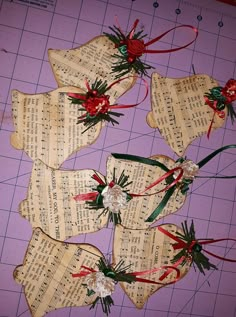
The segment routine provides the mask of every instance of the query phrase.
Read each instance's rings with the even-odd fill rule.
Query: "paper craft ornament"
[[[63,240],[75,235],[97,231],[106,226],[109,220],[116,224],[121,222],[125,227],[134,228],[148,228],[152,222],[178,210],[183,204],[186,196],[180,193],[177,196],[173,195],[162,209],[162,212],[152,219],[151,223],[145,221],[159,205],[165,194],[164,191],[159,193],[157,192],[166,187],[164,178],[161,182],[159,179],[165,173],[165,169],[171,168],[175,162],[171,159],[164,156],[155,156],[158,161],[143,158],[144,163],[135,160],[134,156],[132,161],[118,158],[114,156],[108,156],[107,165],[107,173],[106,177],[93,170],[64,171],[60,170],[55,170],[45,165],[39,160],[35,160],[32,171],[27,197],[19,206],[19,211],[23,217],[27,219],[33,227],[41,227],[45,233],[56,239]],[[146,194],[151,194],[151,196],[146,196]],[[160,183],[155,184],[156,180]],[[150,189],[147,188],[151,185]],[[140,193],[143,192],[144,196]]]
[[[92,170],[64,171],[60,170],[54,170],[44,164],[40,160],[36,160],[33,167],[27,197],[19,206],[20,214],[29,221],[33,227],[40,227],[53,238],[63,240],[75,235],[97,231],[104,227],[110,220],[115,224],[122,223],[123,227],[134,229],[146,229],[154,222],[180,209],[186,198],[186,194],[195,178],[208,177],[199,175],[199,170],[217,155],[226,150],[236,147],[236,145],[228,145],[213,152],[197,163],[185,158],[179,158],[175,163],[171,158],[160,155],[155,156],[150,159],[126,154],[112,154],[107,161],[107,173],[106,177],[99,173]],[[236,174],[231,176],[211,176],[208,178],[231,179],[236,178]]]
[[[116,20],[117,26],[109,27],[113,34],[104,33],[114,44],[117,49],[113,56],[116,60],[116,62],[113,62],[112,68],[112,72],[116,73],[116,78],[119,78],[123,76],[128,74],[132,70],[141,75],[148,75],[147,71],[153,67],[144,62],[141,58],[145,53],[169,53],[181,50],[187,47],[193,43],[196,39],[198,35],[198,30],[190,25],[181,25],[170,29],[159,36],[145,43],[144,39],[148,35],[143,33],[143,30],[136,32],[136,28],[140,20],[136,19],[130,32],[126,36],[122,31],[117,18]],[[180,28],[189,28],[194,31],[195,38],[188,43],[182,46],[165,50],[152,50],[148,47],[161,39],[170,32]]]
[[[151,66],[143,62],[140,58],[144,53],[166,53],[178,51],[192,44],[196,39],[198,35],[197,29],[190,25],[180,25],[165,32],[161,35],[145,43],[143,39],[148,35],[144,35],[142,30],[137,32],[135,31],[138,24],[139,20],[136,20],[131,30],[126,37],[123,33],[117,21],[118,26],[110,27],[113,34],[103,33],[107,36],[98,36],[78,48],[66,50],[58,50],[48,49],[49,60],[55,77],[59,87],[67,85],[81,87],[81,82],[87,78],[90,83],[96,78],[99,80],[105,80],[109,83],[113,82],[114,80],[123,76],[132,75],[135,73],[142,75],[147,75],[147,70],[151,69]],[[158,41],[170,32],[179,28],[189,28],[193,30],[195,36],[193,40],[183,46],[166,50],[153,50],[147,49],[150,45]],[[135,78],[129,78],[119,87],[113,87],[110,94],[116,99],[133,86],[135,82]]]
[[[25,256],[23,265],[18,266],[14,272],[14,277],[17,282],[23,285],[25,294],[29,308],[33,317],[43,317],[47,312],[64,307],[91,305],[90,309],[95,307],[97,303],[101,304],[103,312],[108,315],[113,304],[112,294],[115,290],[115,285],[119,282],[127,283],[131,284],[136,283],[139,285],[145,284],[160,285],[165,286],[178,280],[181,276],[181,270],[172,265],[166,265],[162,267],[156,267],[149,270],[135,272],[130,268],[134,265],[125,265],[125,261],[121,259],[117,264],[110,264],[103,256],[99,250],[92,245],[84,244],[64,243],[50,238],[37,227],[34,231]],[[162,282],[155,278],[150,280],[145,278],[146,275],[150,275],[165,270],[170,270],[162,276]],[[166,278],[171,272],[175,274],[175,279],[170,280]]]
[[[113,250],[113,261],[116,263],[123,259],[127,265],[131,265],[132,270],[144,272],[146,270],[150,271],[146,278],[156,281],[170,283],[174,283],[185,276],[188,272],[191,266],[198,268],[201,273],[205,274],[204,270],[218,269],[216,265],[211,263],[206,255],[225,261],[236,263],[236,259],[231,259],[219,256],[205,249],[205,246],[224,241],[232,241],[236,242],[236,239],[227,238],[225,239],[197,239],[195,233],[193,221],[188,229],[186,220],[180,228],[173,224],[166,224],[156,227],[143,230],[134,230],[126,229],[120,225],[116,226],[115,230]],[[142,308],[149,297],[164,285],[141,284],[137,283],[133,284],[119,283],[127,295],[137,308]],[[179,275],[177,279],[175,269],[179,270]],[[162,268],[163,270],[154,271],[156,267]]]
[[[115,75],[111,73],[111,68],[116,59],[113,56],[117,51],[113,43],[105,36],[98,36],[81,46],[77,48],[66,50],[49,49],[48,52],[49,59],[54,75],[59,87],[66,86],[74,86],[82,88],[85,78],[91,85],[95,79],[105,81],[110,85],[115,79]],[[117,99],[127,91],[132,88],[136,81],[134,76],[134,71],[130,71],[128,75],[132,77],[128,77],[118,85],[112,87],[109,93],[112,98]]]
[[[214,107],[207,104],[206,105],[204,96],[215,87],[219,86],[217,82],[207,75],[195,75],[177,79],[163,77],[157,73],[153,73],[151,83],[151,97],[152,111],[147,114],[147,123],[153,128],[158,128],[161,134],[175,153],[179,156],[183,156],[188,145],[196,138],[206,133],[210,128],[213,130],[223,126],[227,112],[228,112],[227,107],[222,107],[219,111],[214,109]]]
[[[42,317],[47,313],[53,310],[64,307],[91,305],[96,298],[96,295],[87,296],[87,290],[83,285],[85,279],[76,279],[72,277],[73,273],[80,271],[82,266],[86,265],[92,268],[96,268],[96,263],[102,255],[98,249],[88,244],[70,244],[57,241],[50,238],[38,228],[34,230],[25,256],[23,265],[17,267],[14,272],[14,278],[16,282],[23,285],[25,295],[31,313],[33,317]]]
[[[127,265],[131,265],[132,271],[142,271],[154,269],[158,267],[163,269],[158,271],[154,271],[147,276],[147,278],[162,283],[175,283],[176,281],[183,278],[188,272],[190,268],[190,262],[186,262],[183,266],[180,262],[173,264],[170,260],[178,253],[171,247],[172,240],[166,235],[155,228],[151,228],[144,230],[134,230],[126,229],[119,224],[115,229],[113,252],[113,259],[114,263],[118,263],[122,258]],[[142,309],[149,297],[165,285],[140,284],[142,283],[129,284],[120,282],[120,284],[125,293],[137,308]],[[184,232],[180,228],[173,224],[166,224],[161,226],[174,235]],[[176,268],[179,270],[180,274],[178,279],[176,277]],[[164,267],[168,265],[168,269]]]
[[[15,130],[11,137],[11,143],[15,148],[24,150],[32,160],[39,159],[49,166],[57,168],[74,152],[84,147],[93,143],[98,137],[103,124],[99,122],[85,133],[82,125],[77,124],[78,116],[84,115],[82,111],[78,110],[78,105],[72,104],[68,97],[67,93],[83,93],[84,91],[78,88],[72,87],[64,87],[45,93],[32,95],[23,93],[16,90],[12,90],[12,107]]]

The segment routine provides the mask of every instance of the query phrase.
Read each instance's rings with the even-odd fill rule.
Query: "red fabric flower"
[[[143,52],[145,48],[144,42],[142,40],[136,39],[128,39],[127,42],[127,51],[129,56],[134,57],[139,57],[143,55]]]
[[[92,97],[85,101],[87,102],[83,103],[83,106],[86,110],[89,115],[94,116],[99,115],[97,114],[101,113],[103,114],[108,112],[110,105],[109,100],[109,96],[103,95],[99,96],[101,97]]]
[[[226,102],[227,103],[231,103],[236,100],[236,80],[234,79],[229,79],[224,88],[222,89],[221,94],[227,99]]]

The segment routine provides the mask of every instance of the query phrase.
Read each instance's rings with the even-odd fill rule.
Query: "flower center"
[[[198,173],[199,169],[199,166],[192,161],[190,160],[186,160],[182,163],[176,163],[174,167],[181,167],[183,170],[183,175],[181,179],[182,180],[184,179],[193,180]],[[176,178],[179,172],[177,170],[175,173]]]
[[[99,114],[103,114],[108,112],[110,105],[109,100],[109,96],[106,95],[102,95],[98,97],[89,97],[83,104],[83,106],[86,110],[89,116],[96,116]]]
[[[89,290],[93,290],[99,297],[103,298],[110,295],[114,292],[115,288],[115,281],[111,278],[104,275],[104,273],[99,271],[100,272],[96,272],[89,274],[86,278],[85,282],[87,285],[87,287]]]
[[[126,193],[122,191],[122,189],[119,185],[115,184],[113,187],[107,186],[105,188],[102,193],[103,199],[103,203],[104,207],[109,209],[111,212],[115,213],[119,213],[121,209],[127,206],[127,195]]]

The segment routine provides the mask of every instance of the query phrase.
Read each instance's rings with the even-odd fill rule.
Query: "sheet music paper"
[[[23,217],[27,219],[34,228],[38,227],[42,228],[45,233],[56,239],[63,240],[76,235],[84,233],[94,232],[106,226],[108,219],[108,213],[102,213],[104,208],[97,209],[90,209],[85,201],[76,201],[73,197],[79,194],[84,194],[94,192],[99,184],[92,177],[95,172],[94,170],[87,170],[69,171],[55,170],[43,164],[40,160],[36,160],[33,167],[27,197],[19,206],[19,211]],[[148,217],[160,203],[166,192],[162,192],[152,196],[134,197],[131,201],[127,202],[127,206],[120,210],[121,213],[122,225],[128,228],[137,229],[143,229],[147,228],[155,221],[171,213],[175,212],[184,204],[185,196],[179,192],[172,196],[160,215],[152,222],[144,222]],[[110,155],[107,162],[107,183],[109,184],[113,179],[114,168],[117,179],[123,171],[132,183],[124,189],[132,193],[139,193],[165,173],[164,171],[157,167],[130,161],[116,159]],[[163,156],[155,156],[156,159],[170,168],[174,163],[173,159]],[[166,186],[164,180],[160,185],[156,186],[146,193],[154,193]],[[97,172],[96,173],[104,180],[104,176]]]
[[[220,85],[213,79],[207,75],[195,75],[187,77],[174,79],[160,76],[157,72],[152,74],[151,89],[151,93],[152,111],[148,113],[147,120],[148,124],[153,128],[158,128],[160,132],[167,142],[177,155],[182,156],[184,153],[188,145],[196,138],[207,132],[214,114],[214,111],[207,105],[205,105],[204,94],[208,92],[212,88]],[[215,115],[212,130],[220,127],[224,124],[224,120],[217,115]]]
[[[71,274],[80,272],[82,264],[96,270],[96,264],[102,255],[100,251],[94,247],[87,244],[70,244],[56,241],[47,236],[38,228],[33,231],[33,235],[28,247],[25,257],[23,265],[17,267],[14,272],[14,277],[17,282],[23,285],[25,294],[31,313],[33,317],[42,317],[48,312],[58,308],[76,306],[82,306],[91,304],[95,300],[96,295],[87,296],[87,288],[83,286],[84,278],[73,278]]]
[[[113,249],[113,260],[114,264],[119,263],[120,259],[124,261],[125,265],[131,265],[130,269],[126,272],[139,272],[156,268],[159,268],[165,265],[170,266],[174,266],[170,261],[179,250],[174,251],[171,244],[176,243],[166,235],[157,230],[157,228],[151,228],[144,230],[130,230],[118,225],[115,230]],[[137,308],[141,309],[150,296],[164,285],[159,285],[137,282],[131,284],[125,283],[119,283],[127,295]],[[151,274],[140,276],[140,277],[162,283],[169,283],[175,280],[176,276],[176,271],[174,270],[164,279],[160,282],[159,278],[164,274],[165,270],[164,269]],[[176,231],[182,233],[182,229],[172,224],[166,224],[161,227],[175,235],[176,235]],[[180,278],[182,278],[186,275],[190,268],[188,263],[183,266],[182,265],[176,266],[180,271]]]
[[[161,213],[153,222],[144,222],[146,220],[160,203],[166,192],[159,193],[151,196],[135,197],[129,201],[126,208],[121,209],[122,226],[133,229],[144,229],[149,227],[154,222],[169,214],[176,212],[177,210],[181,208],[185,201],[186,196],[179,191],[174,193]],[[114,168],[118,178],[124,170],[124,175],[129,176],[128,182],[133,182],[125,188],[129,193],[138,194],[166,173],[159,167],[126,160],[116,159],[110,155],[107,162],[107,179],[109,183],[112,180]],[[164,164],[169,169],[173,168],[174,162],[171,158],[161,155],[156,155],[151,158]],[[149,194],[157,192],[166,187],[166,182],[162,181],[161,183],[144,193],[142,194]]]
[[[112,55],[119,53],[113,42],[109,40],[106,36],[98,36],[85,44],[75,49],[63,50],[49,49],[48,51],[49,59],[54,75],[59,86],[74,86],[84,88],[85,78],[91,85],[96,79],[109,82],[108,84],[115,82],[115,74],[113,74],[111,69],[113,64],[118,61]],[[110,99],[112,102],[122,95],[136,83],[135,73],[132,71],[124,77],[129,77],[118,84],[113,86],[109,91]]]
[[[11,143],[15,148],[24,150],[33,160],[38,159],[42,160],[46,164],[54,168],[58,168],[72,153],[84,147],[93,143],[98,137],[102,127],[101,121],[84,133],[81,133],[87,128],[82,124],[77,124],[78,117],[85,113],[78,110],[78,105],[72,104],[67,95],[68,92],[83,93],[81,89],[73,87],[63,87],[47,93],[37,94],[34,95],[26,94],[16,90],[12,90],[12,107],[15,130],[11,137]]]
[[[96,181],[92,179],[93,170],[64,171],[52,169],[44,164],[39,160],[35,160],[28,190],[27,199],[21,202],[19,209],[21,215],[27,219],[33,227],[40,227],[45,233],[58,240],[64,240],[82,233],[94,232],[106,226],[108,219],[108,215],[101,215],[102,210],[89,209],[84,201],[75,201],[74,196],[85,193],[93,192],[97,185]],[[104,177],[98,173],[101,178]]]

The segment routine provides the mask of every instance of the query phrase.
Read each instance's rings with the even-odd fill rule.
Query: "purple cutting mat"
[[[131,26],[136,17],[140,19],[140,25],[152,38],[179,23],[191,24],[199,28],[199,36],[196,42],[188,48],[176,53],[161,55],[147,55],[146,60],[154,66],[157,72],[170,77],[182,77],[193,73],[192,63],[196,72],[210,74],[223,85],[231,77],[235,78],[236,24],[236,11],[234,7],[212,1],[142,0],[33,0],[18,0],[10,1],[0,0],[0,139],[0,266],[0,317],[31,317],[21,286],[14,282],[12,275],[15,266],[21,264],[31,235],[31,226],[18,213],[18,205],[26,196],[32,163],[25,153],[10,146],[10,136],[13,130],[11,114],[11,89],[16,89],[28,93],[44,92],[57,87],[47,59],[47,48],[69,48],[76,47],[107,30],[107,27],[114,24],[114,16],[118,15],[120,24],[124,30]],[[191,270],[184,279],[172,286],[163,288],[151,297],[142,310],[137,310],[118,286],[113,297],[115,305],[112,309],[111,316],[170,317],[198,316],[231,317],[236,316],[236,264],[224,263],[216,259],[210,259],[218,266],[218,271],[207,272],[205,276]],[[119,152],[148,156],[156,154],[163,154],[175,157],[156,129],[151,129],[146,123],[145,117],[150,108],[149,98],[135,109],[125,111],[125,116],[120,119],[120,125],[115,127],[108,126],[103,129],[97,142],[91,146],[70,157],[63,166],[67,169],[93,168],[105,173],[105,164],[108,153]],[[235,180],[196,180],[183,208],[174,215],[167,217],[158,223],[169,222],[179,224],[187,218],[194,220],[198,237],[206,238],[236,237]],[[204,136],[196,140],[187,150],[187,157],[198,161],[215,149],[224,145],[235,143],[236,135],[235,128],[228,119],[226,125],[212,134],[209,140]],[[211,175],[217,172],[223,175],[236,174],[235,151],[229,150],[219,156],[201,170],[202,175]],[[108,228],[95,233],[74,238],[70,241],[93,243],[105,254],[111,254],[112,246],[112,230]],[[88,307],[63,309],[49,313],[48,317],[104,316],[99,306],[92,310]],[[235,243],[221,244],[213,249],[218,254],[236,258]],[[159,43],[161,48],[169,48],[171,44],[180,44],[181,38],[170,34]],[[138,98],[140,87],[137,83],[135,88],[121,100],[131,103]]]

